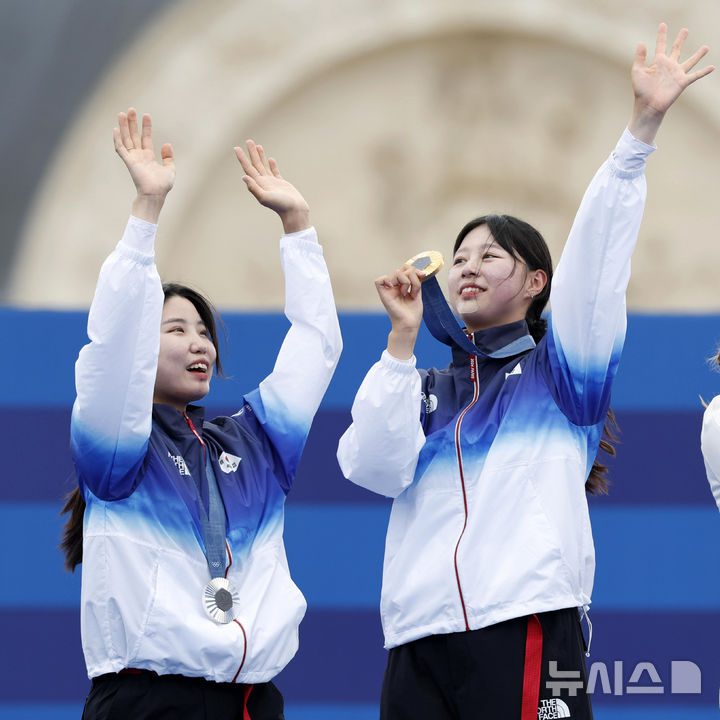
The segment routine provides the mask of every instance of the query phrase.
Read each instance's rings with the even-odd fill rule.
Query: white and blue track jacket
[[[221,682],[257,683],[269,680],[282,670],[298,649],[298,627],[306,608],[305,600],[290,577],[282,538],[284,505],[312,421],[340,356],[341,340],[329,276],[314,229],[282,237],[281,253],[286,279],[286,313],[292,324],[270,375],[244,399],[238,414],[204,422],[201,408],[190,408],[185,415],[168,406],[153,406],[153,390],[158,359],[163,294],[153,258],[156,226],[131,217],[121,241],[103,265],[89,316],[88,333],[91,342],[81,350],[76,366],[77,397],[72,413],[72,450],[80,486],[87,504],[84,525],[81,622],[83,646],[89,677],[130,668],[144,668],[162,674],[181,674]],[[199,437],[207,447],[227,515],[227,578],[240,594],[240,616],[226,625],[215,624],[202,609],[202,590],[210,580],[192,474],[206,475]],[[162,432],[173,440],[170,448]]]
[[[523,615],[589,604],[593,582],[594,550],[584,486],[595,457],[626,330],[625,292],[630,274],[630,259],[639,230],[646,192],[643,166],[652,148],[637,140],[626,130],[609,159],[600,168],[585,194],[553,280],[551,292],[552,316],[547,334],[533,350],[499,360],[453,352],[453,361],[445,370],[416,371],[415,360],[399,361],[385,351],[361,384],[352,409],[353,423],[340,440],[338,457],[343,473],[353,482],[394,499],[386,540],[381,607],[386,646],[390,648],[428,635],[476,629]],[[498,350],[528,333],[524,320],[474,334],[476,345],[490,351]]]

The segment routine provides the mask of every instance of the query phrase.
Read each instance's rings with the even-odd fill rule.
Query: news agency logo
[[[669,671],[664,679],[652,662],[639,662],[634,665],[628,676],[624,661],[614,661],[610,667],[605,662],[593,662],[588,672],[587,693],[619,696],[641,694],[702,694],[701,670],[694,662],[686,660],[672,660]],[[575,697],[584,684],[579,670],[560,670],[556,661],[549,661],[549,673],[550,680],[546,681],[546,688],[551,691],[553,698],[559,698],[565,693],[570,697]],[[569,717],[558,714],[556,715],[538,715],[543,718],[560,717]]]

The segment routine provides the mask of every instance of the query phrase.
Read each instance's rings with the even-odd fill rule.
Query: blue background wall
[[[630,317],[627,343],[612,402],[623,430],[616,460],[611,460],[612,495],[590,501],[598,561],[591,617],[594,633],[589,663],[605,663],[610,677],[609,693],[598,683],[594,695],[596,718],[646,720],[717,718],[720,675],[720,574],[716,557],[720,546],[720,520],[705,478],[699,447],[700,394],[708,400],[720,390],[720,376],[710,372],[705,359],[713,354],[720,337],[720,317],[634,316]],[[61,523],[58,513],[63,494],[73,487],[67,432],[73,393],[73,365],[78,348],[85,342],[85,314],[0,310],[0,325],[7,336],[5,378],[0,395],[0,448],[6,464],[0,489],[0,554],[4,579],[0,587],[0,632],[4,642],[0,665],[0,717],[14,720],[79,718],[87,686],[79,635],[79,578],[64,572],[57,546]],[[375,717],[385,659],[378,610],[382,555],[389,503],[344,481],[333,458],[338,437],[349,422],[349,407],[360,378],[378,355],[388,329],[384,316],[344,314],[341,319],[346,350],[313,428],[287,511],[286,542],[292,574],[308,599],[309,609],[301,628],[301,651],[277,680],[286,697],[288,720],[368,720]],[[229,380],[217,381],[207,404],[214,414],[233,411],[241,394],[255,386],[270,369],[287,322],[279,315],[226,315],[230,343]],[[692,661],[702,672],[702,693],[670,694],[671,661]],[[422,365],[446,365],[448,350],[422,335],[418,353]],[[652,694],[637,691],[653,685],[647,672],[634,684],[628,681],[639,662],[653,663],[660,679]]]

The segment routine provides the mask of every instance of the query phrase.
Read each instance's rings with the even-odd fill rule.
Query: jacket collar
[[[530,334],[526,321],[522,319],[514,322],[493,327],[473,333],[473,341],[476,347],[486,355],[491,355],[497,358],[504,358],[513,356],[524,352],[535,347],[535,342]],[[452,347],[453,363],[456,365],[469,363],[469,354],[456,347]]]
[[[168,405],[159,403],[153,404],[153,421],[157,423],[166,434],[171,437],[185,434],[191,431],[183,413]],[[205,411],[202,406],[188,405],[186,411],[187,415],[199,433],[201,431],[204,420]]]

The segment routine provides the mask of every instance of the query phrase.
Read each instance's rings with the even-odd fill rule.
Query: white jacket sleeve
[[[706,471],[711,490],[720,510],[720,396],[716,396],[710,403],[704,413],[701,434],[701,448],[705,464]]]
[[[369,371],[359,389],[352,407],[352,424],[340,439],[337,455],[343,475],[356,484],[377,493],[395,498],[412,483],[420,452],[426,440],[420,423],[421,389],[420,377],[415,367],[416,361],[414,357],[407,361],[397,360],[385,350],[379,361]]]
[[[271,374],[261,382],[258,389],[247,395],[246,399],[278,452],[290,474],[294,473],[313,419],[331,379],[342,351],[342,340],[329,275],[314,227],[283,236],[281,240],[281,257],[285,278],[286,296],[285,313],[292,324],[283,342]]]
[[[151,431],[153,393],[157,367],[163,296],[161,282],[154,263],[154,242],[157,226],[131,216],[121,240],[102,266],[88,320],[89,343],[80,351],[75,370],[77,394],[72,413],[71,440],[73,454],[80,481],[101,499],[115,499],[129,495],[139,465],[145,455]]]
[[[553,279],[550,300],[552,313],[548,341],[552,365],[559,391],[561,407],[575,423],[586,425],[597,423],[604,415],[626,331],[625,295],[630,275],[630,259],[636,243],[646,198],[645,165],[647,157],[654,148],[634,138],[626,128],[612,154],[595,175],[583,198]]]

